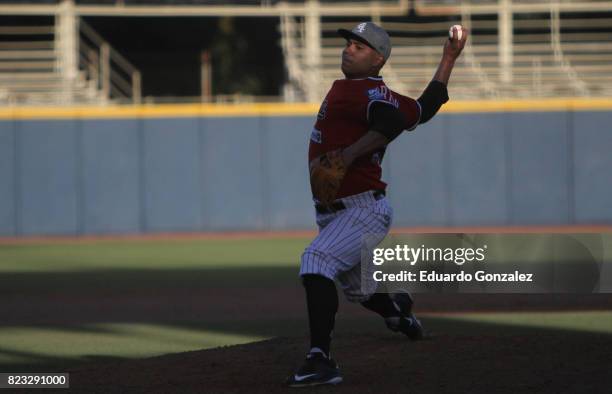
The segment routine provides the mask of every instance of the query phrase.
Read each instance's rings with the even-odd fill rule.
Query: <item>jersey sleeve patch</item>
[[[371,104],[375,102],[382,102],[390,105],[396,108],[399,108],[400,104],[399,100],[393,95],[391,91],[386,85],[381,85],[367,90],[368,104],[366,110],[366,118],[369,122],[369,116]]]
[[[368,100],[371,101],[385,100],[385,95],[383,91],[377,87],[378,88],[369,89],[367,92]]]
[[[314,142],[320,144],[322,143],[322,135],[321,131],[315,128],[313,128],[311,132],[311,135],[310,140]]]

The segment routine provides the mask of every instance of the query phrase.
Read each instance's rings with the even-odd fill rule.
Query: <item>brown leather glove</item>
[[[327,153],[313,160],[310,166],[310,177],[311,187],[314,197],[320,201],[323,205],[329,205],[335,200],[342,181],[346,173],[346,167],[342,158],[342,151],[339,149]]]

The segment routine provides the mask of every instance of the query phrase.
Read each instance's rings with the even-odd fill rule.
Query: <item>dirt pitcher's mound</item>
[[[610,366],[609,350],[612,346],[612,336],[603,334],[589,334],[566,331],[526,331],[522,333],[437,336],[428,341],[410,342],[401,336],[383,332],[352,334],[337,338],[334,343],[334,354],[340,365],[345,381],[338,386],[307,389],[290,389],[284,386],[284,380],[301,362],[306,343],[305,338],[279,338],[251,344],[169,355],[145,359],[86,366],[70,370],[71,392],[214,393],[236,393],[323,392],[346,393],[472,393],[609,393],[610,387],[608,377]]]

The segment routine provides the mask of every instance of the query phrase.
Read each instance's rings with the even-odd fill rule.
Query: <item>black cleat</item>
[[[413,300],[409,293],[395,293],[390,296],[396,308],[400,313],[400,317],[391,317],[384,320],[389,329],[395,332],[400,332],[406,335],[410,340],[420,340],[425,338],[423,327],[420,322],[412,312]]]
[[[307,355],[305,362],[295,373],[287,378],[287,384],[291,387],[306,387],[327,384],[338,384],[343,380],[340,374],[339,367],[333,359],[327,357],[322,353],[314,352]]]

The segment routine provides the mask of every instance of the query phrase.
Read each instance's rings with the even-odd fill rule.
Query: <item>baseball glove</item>
[[[329,206],[335,199],[343,179],[346,173],[346,168],[342,156],[342,150],[333,150],[319,157],[312,162],[310,168],[310,179],[312,191],[315,198],[319,200],[322,204]]]

